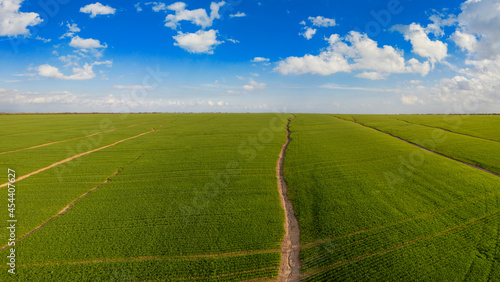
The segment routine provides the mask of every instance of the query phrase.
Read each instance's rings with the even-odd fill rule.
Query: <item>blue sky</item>
[[[500,0],[438,1],[414,0],[354,1],[288,1],[284,0],[168,1],[163,2],[135,1],[85,1],[51,0],[42,1],[0,0],[0,18],[9,20],[0,23],[0,112],[145,112],[150,111],[173,112],[271,112],[276,111],[326,113],[453,113],[498,112],[500,107]]]

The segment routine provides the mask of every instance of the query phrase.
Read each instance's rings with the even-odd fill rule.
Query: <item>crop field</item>
[[[130,115],[121,120],[119,115],[21,116],[7,116],[9,127],[2,131],[2,144],[7,141],[5,152],[27,148],[44,143],[81,137],[83,131],[104,132],[98,135],[0,155],[2,167],[16,170],[17,178],[77,154],[116,144],[51,168],[16,183],[16,216],[19,220],[16,232],[18,238],[30,234],[16,242],[16,276],[9,276],[6,263],[1,266],[0,281],[14,280],[25,281],[37,276],[41,281],[122,281],[195,278],[241,280],[277,276],[280,259],[280,245],[283,234],[283,213],[276,187],[276,160],[285,138],[286,115],[207,115]],[[2,241],[7,242],[6,224],[7,212],[2,213]],[[6,258],[10,248],[3,248],[1,257]],[[117,144],[121,140],[145,133],[149,133]],[[62,129],[71,126],[79,128],[68,132]],[[64,213],[60,212],[77,199]],[[96,187],[91,193],[81,196]],[[99,128],[101,123],[108,126]]]
[[[500,281],[500,116],[325,115],[315,114],[270,114],[126,114],[0,115],[0,163],[4,176],[0,175],[3,207],[0,211],[0,281],[245,281],[249,280],[312,281]],[[286,247],[291,230],[287,210],[292,207],[300,232],[300,244]],[[282,257],[296,247],[298,272],[284,273]],[[15,201],[9,201],[8,174],[15,171]],[[15,250],[15,276],[7,271],[12,267],[7,264],[14,246]],[[12,237],[11,221],[15,218],[15,246],[7,245]],[[281,171],[286,182],[285,199],[279,186]],[[277,160],[284,159],[282,172]],[[8,210],[7,205],[13,202],[16,208]]]
[[[305,279],[313,281],[362,281],[366,280],[387,281],[423,280],[430,281],[498,281],[500,276],[500,256],[499,233],[500,211],[500,180],[498,176],[428,151],[382,132],[366,127],[370,126],[404,139],[425,138],[427,127],[411,126],[390,116],[360,116],[298,115],[291,123],[292,140],[287,151],[285,178],[301,231],[301,273]],[[452,157],[481,161],[489,165],[484,167],[498,167],[499,144],[491,141],[489,148],[482,143],[467,149]],[[445,154],[467,142],[468,136],[457,135],[444,140],[434,149]],[[490,153],[491,160],[481,158],[481,149]],[[484,133],[493,139],[498,138],[498,132]],[[474,122],[475,116],[470,116],[466,122]],[[417,116],[400,116],[411,120]]]

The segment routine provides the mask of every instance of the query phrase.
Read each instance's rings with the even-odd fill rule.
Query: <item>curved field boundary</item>
[[[442,130],[447,132],[457,134],[474,138],[476,138],[489,141],[496,142],[500,143],[500,141],[492,139],[481,137],[464,133],[462,133],[439,127],[432,126],[420,123],[412,122],[406,121],[408,120],[398,119],[397,118],[395,119],[401,121],[414,125],[419,125],[430,128]]]
[[[55,215],[31,231],[23,235],[14,241],[16,242],[16,243],[22,239],[32,234],[43,227],[51,221],[63,214],[68,210],[79,200],[98,188],[107,183],[108,183],[111,178],[115,176],[119,173],[118,169],[114,174],[109,177],[103,182],[97,186],[93,188],[76,199],[69,204]],[[6,248],[10,246],[8,244],[0,248],[0,252]]]
[[[52,142],[25,148],[9,151],[4,152],[0,152],[0,155],[17,152],[27,150],[38,148],[46,146],[60,143],[75,140],[91,137],[100,134],[117,130],[118,129],[123,129],[121,128],[115,128],[105,131],[97,132],[89,135],[68,139],[57,141]],[[135,124],[130,126],[124,127],[123,128],[133,127],[138,125],[148,123],[146,122],[142,122],[144,123]]]
[[[354,121],[350,121],[361,126],[372,129],[390,136],[399,140],[407,143],[417,147],[428,152],[433,153],[438,155],[449,159],[463,164],[468,166],[482,171],[491,174],[495,176],[500,177],[500,174],[491,171],[475,165],[462,161],[446,155],[429,149],[414,143],[386,132],[376,128],[369,126],[366,125],[355,120]],[[337,118],[344,121],[348,121],[337,117],[335,118]]]
[[[338,266],[347,264],[358,261],[365,258],[385,253],[408,245],[421,241],[443,235],[456,230],[463,228],[481,221],[496,215],[500,214],[500,210],[497,211],[479,218],[477,218],[464,224],[432,234],[425,236],[409,241],[403,243],[377,252],[368,253],[358,257],[352,259],[346,260],[341,261],[326,267],[306,273],[305,275],[309,276],[317,274],[334,268]]]
[[[297,220],[295,216],[293,206],[287,195],[287,188],[283,171],[284,159],[286,150],[291,140],[290,136],[291,134],[289,127],[291,119],[288,119],[287,128],[287,139],[281,150],[277,163],[276,171],[278,182],[278,188],[280,195],[281,203],[285,213],[285,221],[284,225],[285,231],[285,235],[282,242],[282,249],[281,251],[282,255],[278,281],[299,281],[300,269],[300,260],[299,256],[300,250],[300,232]]]
[[[136,135],[116,142],[96,149],[79,154],[55,163],[49,166],[40,169],[30,173],[17,178],[16,181],[17,182],[32,176],[39,173],[57,166],[75,159],[86,155],[100,150],[108,148],[129,140],[148,134],[154,132],[154,128],[153,130]],[[5,187],[12,183],[8,182],[1,185],[0,184],[0,188]]]
[[[464,202],[460,203],[438,210],[408,218],[401,220],[374,227],[353,232],[335,237],[322,240],[305,244],[300,247],[302,248],[307,248],[322,244],[323,243],[350,236],[362,233],[376,230],[395,225],[417,219],[423,218],[429,216],[462,206],[476,201],[500,194],[500,191],[494,192],[480,196]]]

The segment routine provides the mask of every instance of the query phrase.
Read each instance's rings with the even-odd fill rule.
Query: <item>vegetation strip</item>
[[[116,128],[108,130],[99,132],[98,132],[88,135],[80,137],[73,138],[69,139],[56,141],[39,145],[34,146],[26,148],[20,149],[4,152],[0,152],[0,155],[16,152],[33,149],[64,142],[81,139],[91,137],[100,134],[117,130],[119,128]],[[130,127],[146,123],[148,122],[142,122],[144,123],[136,124],[127,127]]]
[[[109,182],[110,179],[115,176],[119,173],[118,169],[114,174],[107,178],[104,182],[93,188],[73,201],[64,208],[54,216],[37,227],[31,231],[27,233],[15,240],[16,243],[22,239],[32,234],[38,230],[43,227],[51,221],[66,212],[70,208],[79,200],[98,188],[103,185]],[[8,244],[0,248],[0,252],[1,251],[9,246]]]
[[[237,272],[223,274],[211,276],[207,276],[189,277],[184,277],[172,278],[153,280],[136,280],[139,281],[143,282],[156,281],[162,281],[183,280],[187,280],[202,279],[219,278],[223,278],[223,277],[232,275],[237,274],[242,274],[249,273],[261,270],[270,270],[278,268],[276,267],[265,267],[267,268],[262,268],[258,269],[241,271]],[[246,280],[247,281],[257,281],[263,278],[256,278],[258,279]]]
[[[290,137],[291,133],[289,128],[291,119],[289,117],[287,125],[287,139],[281,150],[277,164],[276,171],[277,172],[278,186],[282,205],[285,212],[285,235],[282,244],[282,253],[281,264],[279,272],[279,281],[299,281],[300,269],[300,260],[299,256],[300,250],[300,232],[297,220],[295,216],[293,207],[287,195],[287,188],[283,171],[284,159],[286,150],[291,140]]]
[[[350,260],[344,260],[318,270],[307,273],[305,274],[308,276],[314,275],[331,269],[341,265],[343,265],[358,261],[365,258],[385,253],[408,245],[424,240],[438,236],[440,236],[456,230],[468,226],[486,219],[493,216],[500,214],[500,210],[498,210],[493,213],[484,216],[468,222],[462,225],[458,226],[436,233],[432,234],[412,240],[393,247],[376,252],[368,253]]]
[[[500,174],[491,171],[475,165],[456,159],[441,153],[434,151],[431,150],[409,141],[393,135],[384,131],[381,130],[361,123],[355,120],[352,122],[367,128],[370,128],[377,131],[385,134],[402,141],[412,145],[429,152],[436,154],[454,161],[459,162],[463,164],[473,168],[478,169],[487,173],[500,177]],[[338,117],[336,117],[342,120],[347,121]]]
[[[186,259],[215,258],[233,257],[242,256],[252,255],[257,254],[276,253],[282,251],[278,249],[271,249],[269,250],[257,250],[232,252],[228,253],[214,254],[186,255],[163,256],[161,255],[152,256],[130,257],[115,258],[105,259],[100,259],[81,261],[68,261],[56,262],[36,263],[30,264],[18,265],[19,267],[32,266],[56,265],[75,264],[103,263],[111,262],[134,261],[142,261],[164,259]],[[0,268],[8,267],[2,265]]]
[[[405,122],[409,124],[416,125],[418,125],[431,128],[436,129],[442,130],[447,132],[461,135],[465,136],[470,137],[481,139],[494,142],[500,142],[500,141],[492,139],[476,136],[464,133],[457,132],[447,129],[444,128],[431,126],[424,124],[412,122],[410,122],[406,120],[400,119],[395,119],[397,120]]]
[[[497,195],[500,193],[500,192],[495,192],[480,196],[467,201],[438,210],[408,218],[401,220],[370,228],[361,230],[335,237],[313,242],[307,244],[301,245],[301,248],[306,248],[313,247],[320,244],[338,239],[362,233],[376,230],[394,225],[401,223],[407,222],[413,220],[422,218],[436,214],[442,212],[455,208],[489,197]]]
[[[96,149],[79,154],[55,163],[51,165],[46,167],[22,176],[16,179],[17,182],[44,171],[57,166],[64,163],[71,161],[75,159],[94,152],[104,149],[108,148],[121,143],[141,136],[154,132],[154,130],[150,130],[152,131],[145,132],[116,142]],[[0,188],[8,186],[9,182],[8,182],[1,185],[0,184]]]

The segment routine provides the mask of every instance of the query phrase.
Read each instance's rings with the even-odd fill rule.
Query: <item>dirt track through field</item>
[[[43,144],[38,145],[26,148],[19,149],[10,151],[2,152],[0,152],[0,155],[16,152],[33,149],[64,142],[81,139],[91,137],[100,134],[117,130],[119,128],[115,128],[105,131],[97,132],[92,134],[80,137],[73,138],[69,139],[61,140]],[[143,122],[143,123],[131,125],[126,127],[131,127],[146,123],[148,122]]]
[[[500,174],[491,171],[475,165],[459,160],[441,153],[431,150],[419,145],[386,132],[381,130],[361,123],[355,120],[352,122],[367,128],[369,128],[385,134],[402,141],[417,147],[431,153],[433,153],[449,159],[463,164],[468,166],[482,171],[491,174],[495,176],[500,177]],[[343,119],[337,117],[339,119],[344,121],[348,121]]]
[[[98,188],[107,183],[108,183],[111,178],[115,176],[119,173],[118,169],[114,174],[109,177],[103,182],[77,198],[60,211],[54,216],[49,219],[31,231],[23,235],[14,241],[16,242],[16,243],[22,239],[32,234],[43,227],[51,221],[56,218],[63,214],[67,211],[79,200]],[[1,251],[8,247],[10,245],[6,244],[8,245],[3,246],[0,250]]]
[[[62,164],[71,161],[75,159],[86,155],[100,150],[108,148],[126,141],[145,135],[154,132],[154,128],[153,130],[136,135],[116,142],[96,149],[79,154],[55,163],[51,165],[30,173],[17,178],[16,177],[16,182],[20,181],[34,175]],[[8,182],[1,185],[0,184],[0,188],[5,187],[12,183]]]
[[[284,159],[286,150],[291,140],[290,136],[291,134],[289,127],[291,119],[288,119],[287,130],[287,138],[286,142],[283,146],[278,159],[276,168],[278,183],[278,187],[283,208],[285,212],[285,235],[282,242],[282,249],[281,251],[282,255],[278,281],[300,281],[300,260],[299,256],[300,250],[300,232],[297,220],[295,216],[293,207],[287,195],[287,188],[283,171]]]

